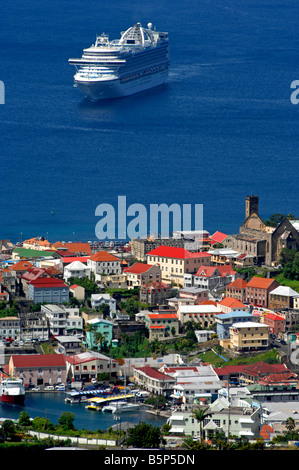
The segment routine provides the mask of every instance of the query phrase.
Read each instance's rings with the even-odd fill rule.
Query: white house
[[[90,268],[88,268],[86,264],[85,264],[80,261],[73,261],[73,262],[65,266],[64,271],[64,277],[65,281],[69,281],[67,280],[72,277],[81,279],[85,277],[90,278]]]
[[[92,308],[96,309],[100,307],[101,305],[106,304],[110,307],[110,314],[115,314],[116,312],[116,300],[108,294],[104,294],[100,293],[102,294],[92,294],[91,297],[91,304]]]

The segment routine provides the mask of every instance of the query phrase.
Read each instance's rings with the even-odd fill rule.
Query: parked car
[[[55,390],[54,386],[48,385],[50,386],[47,386],[43,389],[46,391],[50,391]]]

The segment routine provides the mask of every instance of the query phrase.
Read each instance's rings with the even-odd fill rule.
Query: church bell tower
[[[258,196],[246,196],[246,203],[245,214],[246,220],[252,213],[256,213],[258,216],[258,210],[259,200]]]

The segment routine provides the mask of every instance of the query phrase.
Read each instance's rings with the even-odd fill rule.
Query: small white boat
[[[112,403],[103,407],[101,411],[106,412],[117,413],[115,414],[133,411],[137,411],[139,409],[140,405],[138,404],[126,402],[115,402],[117,403]]]

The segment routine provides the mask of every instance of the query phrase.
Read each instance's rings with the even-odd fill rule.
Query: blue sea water
[[[260,214],[264,219],[275,212],[299,215],[298,176],[299,172],[298,143],[299,106],[291,104],[291,81],[299,79],[298,54],[299,47],[298,20],[299,6],[297,0],[191,0],[187,2],[167,0],[107,2],[99,0],[63,2],[56,0],[15,0],[2,7],[0,35],[1,59],[0,79],[5,85],[5,104],[0,106],[1,157],[0,198],[1,238],[20,239],[41,235],[54,242],[58,240],[95,240],[96,209],[99,204],[107,203],[117,207],[117,196],[126,195],[128,204],[203,204],[204,228],[212,233],[217,230],[234,234],[245,218],[245,195],[256,194],[260,196]],[[93,43],[96,35],[104,31],[113,39],[138,20],[145,26],[150,20],[159,30],[169,31],[171,67],[168,83],[156,89],[126,98],[91,104],[73,85],[74,70],[68,63],[68,57],[81,57],[82,49]]]

